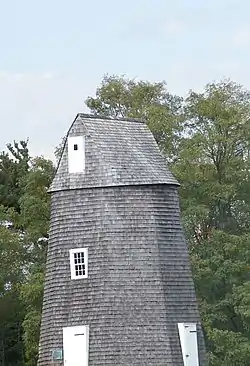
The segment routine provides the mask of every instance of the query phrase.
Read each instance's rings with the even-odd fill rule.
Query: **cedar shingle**
[[[62,328],[66,326],[81,325],[89,325],[90,332],[89,347],[89,366],[135,366],[139,365],[156,366],[183,366],[177,322],[198,322],[198,333],[200,362],[201,366],[206,365],[204,343],[190,266],[188,251],[181,224],[177,183],[167,168],[152,135],[144,124],[133,121],[117,121],[78,115],[69,132],[70,135],[86,134],[86,173],[70,177],[67,171],[67,145],[66,143],[56,175],[51,187],[52,194],[50,231],[40,339],[40,346],[38,366],[47,366],[51,364],[52,349],[62,348]],[[69,249],[86,246],[89,254],[89,274],[88,279],[70,280]]]

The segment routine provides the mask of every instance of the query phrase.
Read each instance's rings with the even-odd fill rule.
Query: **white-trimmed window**
[[[87,278],[88,276],[88,249],[86,248],[77,248],[75,249],[71,249],[70,252],[70,263],[71,275],[71,279],[80,279]]]

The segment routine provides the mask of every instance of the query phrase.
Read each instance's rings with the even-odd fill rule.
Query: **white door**
[[[198,344],[197,341],[197,328],[195,323],[179,323],[178,325],[180,341],[184,364],[184,366],[199,366]]]
[[[72,327],[67,327],[63,328],[63,344],[64,362],[64,366],[88,366],[88,335],[89,331],[88,326],[76,326]]]
[[[73,137],[69,137],[68,140],[68,172],[71,173],[83,173],[85,169],[85,140],[84,136],[75,136]]]

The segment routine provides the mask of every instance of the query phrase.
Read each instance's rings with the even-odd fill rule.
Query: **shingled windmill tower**
[[[70,128],[55,177],[51,187],[51,221],[41,328],[38,365],[93,366],[150,366],[205,366],[205,351],[187,249],[181,225],[177,182],[167,168],[152,135],[145,124],[134,120],[116,120],[79,114]]]

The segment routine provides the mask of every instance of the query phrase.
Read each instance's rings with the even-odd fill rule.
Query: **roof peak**
[[[142,120],[138,118],[129,118],[115,117],[100,115],[96,114],[78,113],[76,117],[76,118],[79,117],[85,119],[98,119],[104,121],[114,121],[129,122],[133,122],[145,124],[145,121]]]
[[[149,185],[160,184],[179,185],[175,178],[166,166],[166,162],[159,149],[153,135],[146,124],[132,119],[114,119],[109,117],[84,114],[78,113],[67,134],[63,149],[54,180],[50,188],[50,192],[72,189],[76,189],[125,186],[132,185]],[[73,174],[69,173],[69,151],[73,151],[73,147],[69,144],[70,138],[84,137],[84,150],[80,153],[83,157],[85,168],[78,170]]]

